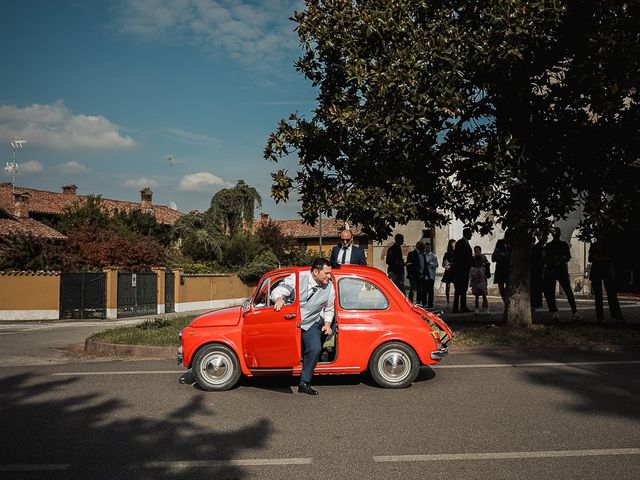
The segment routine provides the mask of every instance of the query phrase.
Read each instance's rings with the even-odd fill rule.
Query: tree
[[[112,226],[98,229],[94,227],[78,227],[69,232],[68,240],[65,246],[65,259],[72,270],[88,270],[101,269],[107,267],[114,267],[133,271],[144,270],[164,265],[166,257],[165,249],[156,241],[149,237],[123,232]]]
[[[60,241],[45,238],[23,233],[11,233],[8,235],[0,236],[0,270],[49,271],[57,271],[67,269],[67,262],[63,253],[63,247]]]
[[[302,200],[302,217],[314,223],[319,211],[360,224],[372,238],[385,239],[395,225],[417,218],[435,226],[449,221],[449,212],[482,234],[490,232],[496,222],[511,230],[513,244],[507,312],[509,323],[531,325],[529,298],[529,248],[534,231],[547,231],[551,220],[566,216],[577,206],[579,191],[587,201],[595,202],[609,195],[616,198],[616,186],[639,155],[640,2],[535,1],[395,0],[384,2],[307,0],[306,9],[293,15],[304,52],[295,65],[320,91],[311,120],[293,113],[268,139],[264,157],[275,161],[295,151],[301,168],[294,178],[285,169],[273,173],[272,196],[278,201],[287,200],[292,189],[298,189]]]
[[[219,261],[222,255],[221,245],[223,240],[222,232],[218,229],[208,214],[194,213],[190,213],[179,218],[173,226],[172,233],[175,239],[180,241],[182,251],[195,260],[212,260]]]
[[[256,189],[240,179],[234,187],[220,190],[212,198],[210,206],[207,212],[216,227],[224,233],[232,236],[245,229],[250,230],[253,220],[256,206],[261,207],[261,198]]]

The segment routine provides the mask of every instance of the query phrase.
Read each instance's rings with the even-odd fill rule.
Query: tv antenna
[[[16,150],[24,148],[25,143],[26,145],[26,140],[22,139],[13,138],[10,142],[13,152],[13,162],[5,162],[5,171],[12,176],[12,194],[15,190],[15,177],[18,172],[19,168],[18,164],[15,160]]]
[[[167,155],[166,159],[169,166],[169,205],[172,210],[177,210],[177,206],[175,202],[173,202],[172,195],[172,179],[173,179],[172,175],[173,167],[176,165],[183,163],[183,162],[178,161],[171,155]]]

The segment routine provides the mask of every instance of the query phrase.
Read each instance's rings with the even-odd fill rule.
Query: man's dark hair
[[[323,258],[319,257],[314,259],[313,260],[311,264],[311,270],[317,269],[322,270],[326,264],[326,266],[331,266],[330,262]]]
[[[463,229],[463,237],[466,238],[467,236],[471,236],[473,235],[473,231],[471,228],[467,227]]]
[[[400,243],[404,242],[404,235],[403,235],[399,233],[395,235],[394,239],[396,243]]]

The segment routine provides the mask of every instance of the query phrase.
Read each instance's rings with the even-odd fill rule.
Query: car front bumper
[[[431,352],[430,356],[432,360],[440,361],[441,360],[448,354],[448,347],[442,347],[442,348],[433,352]]]
[[[176,360],[180,366],[183,362],[183,351],[182,346],[180,346],[177,353],[176,358]]]

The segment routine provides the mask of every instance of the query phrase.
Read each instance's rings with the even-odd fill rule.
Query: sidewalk
[[[450,311],[453,300],[453,295],[450,296],[451,303],[447,305],[445,295],[436,293],[434,303],[434,308],[442,310],[445,321],[449,323],[503,323],[504,304],[499,296],[488,296],[490,313],[454,313]],[[626,322],[622,324],[612,322],[610,316],[606,299],[604,303],[604,320],[603,325],[609,324],[618,326],[627,325],[640,325],[640,298],[631,295],[619,296],[622,312]],[[597,323],[594,297],[588,296],[576,296],[576,302],[578,311],[586,323]],[[560,323],[566,323],[571,322],[571,311],[565,297],[560,295],[557,299],[557,304],[560,311]],[[549,323],[553,321],[545,303],[543,308],[533,313],[533,323]],[[474,296],[467,296],[468,308],[474,308]]]

